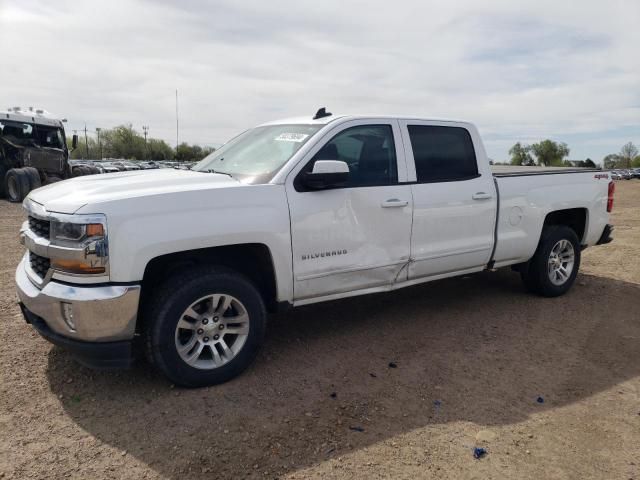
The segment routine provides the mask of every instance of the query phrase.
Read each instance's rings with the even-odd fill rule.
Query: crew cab
[[[20,235],[27,250],[15,273],[24,318],[45,338],[68,349],[83,363],[99,367],[128,367],[139,348],[144,350],[149,360],[176,385],[199,386],[221,383],[238,374],[251,363],[264,337],[268,313],[282,308],[389,290],[448,277],[510,266],[520,274],[527,289],[545,297],[565,294],[575,281],[583,248],[610,242],[614,185],[607,171],[534,167],[491,167],[477,129],[471,123],[388,116],[331,115],[321,108],[314,116],[264,123],[237,136],[189,170],[132,171],[76,178],[32,191],[23,203],[28,216]]]

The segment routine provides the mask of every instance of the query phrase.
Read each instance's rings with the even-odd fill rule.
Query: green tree
[[[603,158],[603,165],[605,169],[611,169],[616,168],[621,159],[620,159],[619,155],[615,154],[609,154]]]
[[[152,138],[147,140],[147,158],[153,160],[170,160],[174,158],[175,154],[174,150],[163,140]]]
[[[530,153],[531,149],[530,145],[523,145],[519,142],[515,143],[509,151],[511,157],[510,161],[511,165],[523,165],[527,166],[536,165]]]
[[[183,143],[178,146],[176,154],[176,160],[181,161],[199,161],[209,154],[215,150],[215,149],[208,147],[203,148],[197,145],[188,145],[187,143]]]
[[[547,139],[531,145],[531,150],[536,157],[539,165],[549,166],[556,165],[561,165],[564,158],[568,156],[570,151],[566,143],[554,141]]]
[[[127,125],[121,125],[109,130],[103,131],[101,135],[101,141],[103,145],[104,157],[130,159],[143,159],[145,156],[145,151],[144,138],[138,132],[133,129],[131,124]]]
[[[177,159],[183,161],[199,161],[214,150],[213,148],[183,143],[179,145],[177,155],[175,150],[167,144],[163,139],[147,138],[146,145],[144,137],[129,124],[121,125],[111,129],[102,129],[100,135],[103,157],[134,160],[168,160]],[[100,149],[96,137],[92,136],[88,137],[89,155],[87,151],[84,136],[79,136],[78,146],[71,154],[71,159],[100,159]],[[71,149],[71,138],[67,139],[69,149]]]
[[[596,168],[596,165],[594,161],[589,158],[587,158],[584,162],[584,167],[591,168]]]
[[[72,150],[72,137],[67,138],[67,146],[70,152],[70,157],[73,159],[95,159],[99,158],[99,150],[97,141],[93,137],[88,137],[88,142],[86,142],[83,134],[82,136],[79,135],[77,147],[75,150]],[[87,153],[87,143],[88,143],[88,152],[88,156]]]
[[[629,142],[623,146],[620,151],[619,155],[621,162],[620,167],[625,168],[630,168],[635,158],[638,154],[638,148],[631,142]]]
[[[640,168],[640,156],[636,156],[632,163],[632,167],[636,168]]]

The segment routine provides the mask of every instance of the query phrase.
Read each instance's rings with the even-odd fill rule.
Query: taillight
[[[608,184],[608,189],[607,208],[607,212],[611,212],[613,208],[614,198],[615,187],[615,183],[612,181]]]

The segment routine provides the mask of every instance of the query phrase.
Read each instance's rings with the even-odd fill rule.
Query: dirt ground
[[[17,236],[22,217],[21,207],[0,201],[0,433],[0,478],[66,478],[89,479],[281,478],[604,479],[640,479],[640,181],[619,181],[613,219],[616,228],[614,243],[584,251],[582,271],[574,288],[564,298],[546,299],[526,294],[517,275],[507,270],[436,282],[395,292],[300,308],[272,319],[265,346],[256,362],[244,375],[225,385],[195,391],[175,388],[144,364],[122,372],[96,372],[76,365],[65,352],[40,339],[21,318],[14,293],[13,274],[22,252]],[[483,446],[488,454],[475,460],[472,449]]]

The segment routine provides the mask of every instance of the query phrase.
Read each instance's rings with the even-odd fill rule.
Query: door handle
[[[483,200],[492,198],[492,195],[489,193],[482,192],[478,192],[474,194],[473,193],[472,198],[475,200]]]
[[[392,198],[382,202],[381,207],[384,208],[390,208],[403,207],[407,206],[409,202],[408,201],[404,201],[396,198]]]

